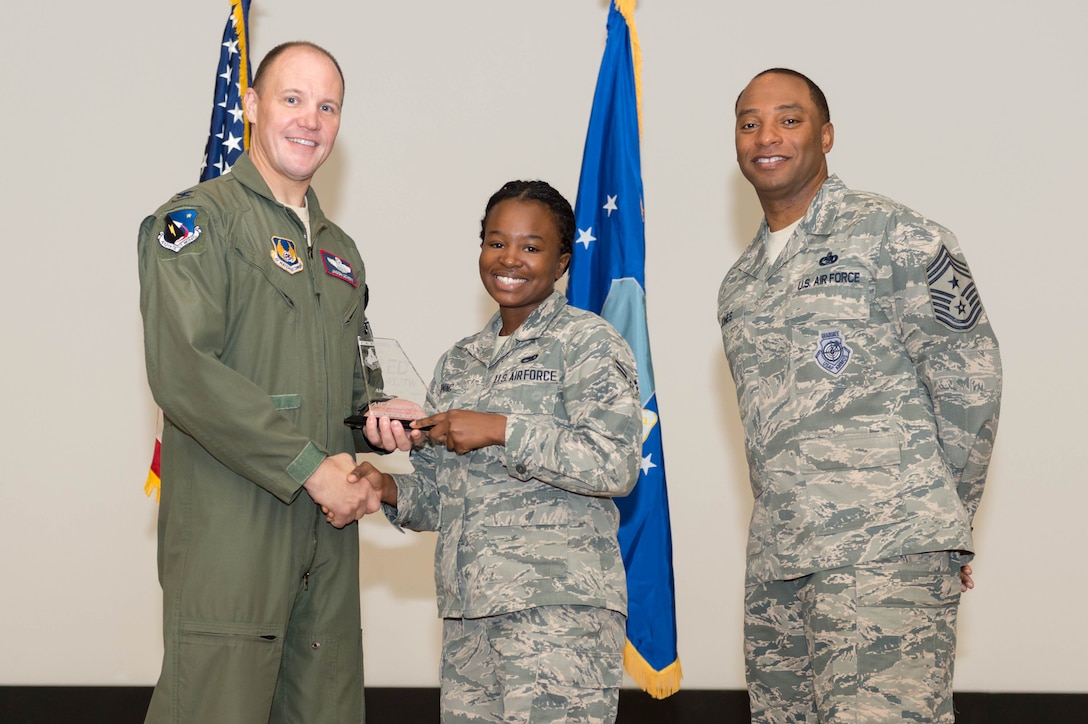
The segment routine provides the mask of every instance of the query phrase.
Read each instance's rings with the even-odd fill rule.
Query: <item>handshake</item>
[[[364,427],[367,440],[374,449],[407,451],[427,440],[459,455],[491,445],[505,445],[506,416],[499,414],[457,409],[453,409],[414,421],[417,428],[404,427],[399,423],[394,424],[388,417],[368,417]],[[313,500],[321,506],[331,524],[339,528],[379,510],[382,503],[397,505],[397,488],[394,479],[365,462],[357,467],[351,454],[343,453],[328,457],[303,485]]]
[[[337,528],[342,528],[367,514],[377,512],[383,502],[396,505],[396,484],[391,476],[378,470],[367,461],[357,466],[352,455],[341,453],[325,459],[317,469],[303,485],[313,500],[320,505],[328,522]]]
[[[337,528],[342,528],[367,514],[377,512],[384,502],[395,506],[397,498],[395,482],[391,476],[381,472],[369,463],[365,462],[357,466],[354,457],[346,453],[341,453],[325,459],[303,485],[310,496],[322,509],[328,522]],[[392,424],[388,417],[379,418],[371,417],[366,422],[365,433],[369,443],[376,449],[409,451],[414,444],[422,443],[425,432]]]

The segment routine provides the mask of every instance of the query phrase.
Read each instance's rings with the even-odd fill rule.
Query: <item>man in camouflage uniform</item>
[[[438,361],[428,398],[428,408],[441,412],[414,424],[431,426],[430,443],[412,451],[413,474],[389,476],[364,463],[357,471],[381,491],[386,514],[394,524],[415,530],[439,530],[434,567],[439,615],[444,619],[441,678],[442,721],[446,724],[467,722],[609,724],[615,720],[622,669],[626,604],[625,574],[617,539],[618,511],[610,497],[628,494],[638,478],[642,429],[641,408],[634,357],[624,339],[599,316],[569,306],[553,282],[565,272],[574,238],[574,217],[569,204],[544,182],[510,182],[492,198],[485,216],[480,268],[484,284],[501,308],[482,331],[458,342]]]
[[[833,145],[833,129],[823,94],[805,75],[776,68],[756,76],[737,99],[737,164],[756,190],[766,216],[755,239],[724,278],[718,300],[719,320],[743,419],[754,504],[748,544],[745,603],[745,656],[753,722],[953,722],[952,680],[959,593],[970,586],[971,521],[979,503],[996,430],[1000,392],[1000,364],[997,343],[956,239],[949,231],[885,197],[850,190],[828,173],[825,155]]]

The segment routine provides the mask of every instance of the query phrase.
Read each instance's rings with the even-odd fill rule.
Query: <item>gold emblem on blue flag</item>
[[[271,257],[275,263],[290,274],[294,274],[303,270],[303,262],[296,250],[295,242],[285,238],[279,237],[272,237],[273,248],[271,252]]]

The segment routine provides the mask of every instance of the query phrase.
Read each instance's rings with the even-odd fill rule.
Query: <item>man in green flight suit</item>
[[[356,451],[372,448],[342,423],[364,398],[357,338],[368,337],[365,270],[353,240],[324,216],[309,180],[330,154],[339,128],[344,86],[340,67],[328,52],[307,42],[278,45],[266,56],[244,98],[244,111],[253,128],[251,146],[229,173],[180,193],[141,224],[139,264],[148,381],[165,419],[162,449],[162,494],[159,518],[159,574],[164,600],[164,661],[146,722],[360,722],[364,721],[357,519],[379,508],[379,496],[365,483],[348,483]],[[399,426],[388,438],[408,450],[409,442]]]

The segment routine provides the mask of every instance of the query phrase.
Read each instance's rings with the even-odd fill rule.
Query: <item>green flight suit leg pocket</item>
[[[256,624],[201,621],[182,621],[178,628],[174,705],[176,716],[172,721],[242,724],[267,722],[273,699],[275,680],[283,649],[283,628]]]
[[[276,689],[272,715],[268,724],[293,724],[299,722],[328,722],[332,724],[357,724],[363,721],[363,697],[361,633],[353,637],[345,635],[302,631],[288,634],[285,644],[279,681]]]

